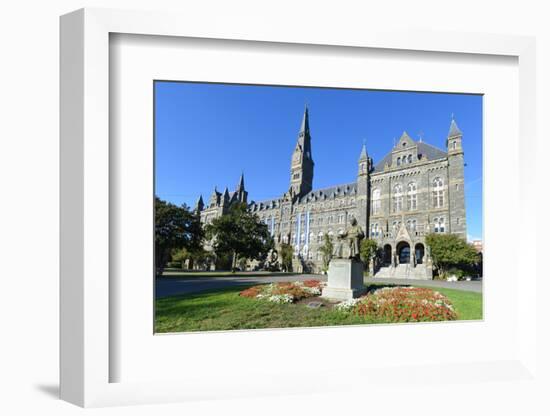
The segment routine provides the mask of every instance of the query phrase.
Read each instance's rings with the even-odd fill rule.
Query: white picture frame
[[[408,388],[431,383],[430,378],[444,371],[452,372],[455,382],[472,383],[504,380],[537,382],[536,346],[536,282],[539,277],[528,243],[536,241],[536,229],[527,225],[534,220],[529,207],[533,202],[535,182],[528,176],[529,164],[536,152],[535,109],[535,43],[533,38],[502,35],[455,33],[408,32],[393,28],[386,30],[355,28],[331,32],[322,27],[295,28],[287,27],[283,30],[274,22],[256,21],[241,25],[238,32],[232,24],[221,19],[209,25],[185,15],[100,9],[83,9],[64,16],[61,20],[61,330],[60,348],[61,371],[61,398],[82,407],[182,401],[214,398],[253,397],[257,395],[326,393],[358,390],[361,385],[385,386],[398,376]],[[232,383],[221,373],[219,383],[198,375],[127,382],[113,382],[111,368],[120,358],[112,348],[112,311],[117,309],[112,296],[110,246],[112,217],[111,173],[117,169],[110,155],[110,87],[109,58],[111,34],[117,34],[229,40],[318,46],[329,45],[334,49],[357,48],[430,52],[440,54],[466,54],[474,60],[479,54],[517,58],[519,94],[518,118],[519,134],[513,136],[524,145],[517,147],[517,163],[518,183],[510,191],[517,203],[513,208],[518,215],[519,240],[516,264],[522,263],[522,285],[517,287],[514,334],[516,345],[496,360],[449,361],[437,363],[415,363],[364,367],[359,364],[352,375],[348,367],[335,365],[324,372],[328,377],[304,378],[273,372],[256,372],[253,380],[242,379]],[[301,340],[323,336],[321,331],[300,333]],[[401,325],[402,331],[418,335],[419,327]],[[510,268],[510,280],[517,283],[519,270]],[[175,342],[164,336],[163,344]],[[287,338],[290,330],[278,332]],[[217,341],[228,334],[217,334]],[[270,331],[261,331],[261,338]]]

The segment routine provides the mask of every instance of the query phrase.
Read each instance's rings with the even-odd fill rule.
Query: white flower
[[[351,310],[360,301],[357,297],[356,299],[351,299],[341,302],[336,305],[335,304],[335,309],[339,311],[343,311],[346,312]]]
[[[282,294],[284,295],[272,295],[267,299],[268,301],[281,304],[286,303],[292,303],[294,299],[293,300],[293,296],[286,294]]]
[[[320,295],[321,293],[321,289],[318,287],[309,287],[305,286],[304,285],[303,290],[313,295]]]

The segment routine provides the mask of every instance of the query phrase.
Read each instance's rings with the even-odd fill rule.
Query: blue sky
[[[313,158],[315,163],[314,189],[355,181],[357,172],[357,162],[364,139],[369,154],[377,164],[390,150],[404,130],[416,141],[421,135],[424,141],[444,150],[452,113],[464,136],[467,227],[469,238],[480,238],[482,234],[482,96],[477,95],[314,88],[192,83],[156,81],[155,86],[155,122],[156,194],[161,198],[177,204],[185,203],[192,207],[201,193],[206,202],[215,186],[222,192],[227,185],[233,191],[243,171],[250,201],[277,197],[289,189],[290,161],[305,106],[309,108]]]

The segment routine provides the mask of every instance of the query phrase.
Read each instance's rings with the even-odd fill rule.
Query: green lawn
[[[384,322],[370,320],[356,315],[343,313],[326,307],[312,310],[303,304],[276,304],[269,302],[240,297],[238,293],[245,288],[241,287],[158,299],[156,305],[155,331],[160,333],[167,332],[177,332],[267,328],[302,327],[380,323]],[[457,310],[460,320],[477,320],[482,319],[482,297],[480,293],[461,291],[451,289],[433,288],[449,298]]]

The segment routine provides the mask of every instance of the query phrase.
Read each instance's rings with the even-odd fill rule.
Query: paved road
[[[244,272],[234,276],[217,276],[214,274],[211,276],[185,276],[185,274],[175,274],[156,279],[156,297],[158,298],[182,294],[186,294],[238,286],[285,281],[301,281],[309,279],[314,279],[326,281],[326,276],[309,274],[294,275],[282,274],[272,274],[265,272]],[[450,288],[467,291],[482,292],[482,285],[480,281],[463,282],[429,281],[394,279],[369,279],[368,282],[377,283],[384,283],[406,285],[441,287]]]

